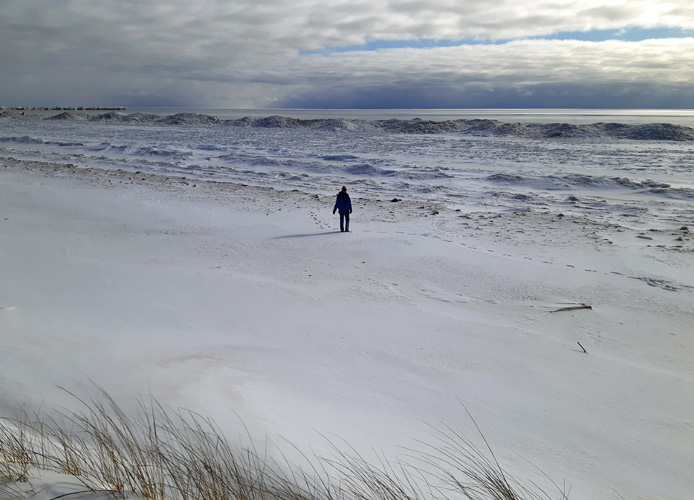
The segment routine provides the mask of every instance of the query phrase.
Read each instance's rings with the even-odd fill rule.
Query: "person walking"
[[[340,228],[341,232],[349,232],[349,225],[350,215],[352,212],[351,200],[347,192],[347,188],[343,186],[337,196],[335,205],[333,211],[333,215],[337,211],[339,211],[340,217]]]

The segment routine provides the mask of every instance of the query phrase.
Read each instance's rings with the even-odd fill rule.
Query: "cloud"
[[[372,52],[354,52],[307,56],[302,64],[277,70],[283,75],[292,74],[290,80],[301,84],[300,88],[283,103],[290,107],[301,107],[319,99],[323,107],[349,107],[361,101],[374,105],[380,95],[392,107],[674,107],[694,105],[694,94],[689,83],[694,77],[694,66],[689,55],[694,49],[694,38],[632,42],[607,41],[601,42],[527,40],[495,45],[475,45],[417,50],[387,50]]]
[[[663,27],[694,30],[694,4],[688,0],[670,1],[621,0],[606,5],[600,0],[587,0],[582,3],[538,0],[530,6],[515,1],[461,0],[221,0],[202,2],[169,0],[4,0],[0,5],[0,103],[8,105],[84,105],[252,107],[275,105],[321,106],[331,102],[354,106],[411,104],[418,107],[479,103],[502,105],[545,102],[566,103],[581,101],[587,106],[606,101],[605,90],[611,95],[631,95],[633,102],[692,102],[686,82],[692,80],[692,39],[683,38],[625,43],[530,40],[526,38],[576,31]],[[370,41],[424,40],[462,40],[498,41],[494,44],[465,44],[450,47],[414,48],[305,55],[305,51],[364,44]],[[657,88],[668,88],[672,98],[655,98]]]

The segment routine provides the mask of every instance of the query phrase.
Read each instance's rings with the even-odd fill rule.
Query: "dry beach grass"
[[[134,496],[152,500],[422,500],[465,498],[472,500],[513,500],[568,499],[568,493],[550,480],[550,492],[537,485],[525,485],[506,474],[481,432],[484,446],[479,447],[451,428],[433,429],[432,441],[423,445],[423,451],[408,451],[406,460],[382,458],[375,463],[370,462],[349,446],[333,446],[335,456],[327,458],[300,454],[305,465],[300,465],[283,455],[280,460],[268,458],[266,451],[254,445],[236,446],[226,438],[212,420],[189,411],[169,409],[154,399],[140,400],[134,415],[130,415],[104,390],[100,399],[79,400],[81,410],[49,415],[19,409],[14,417],[0,418],[0,494],[4,499],[33,497],[32,477],[39,471],[49,471],[70,476],[75,486],[72,492],[60,496],[100,493],[124,498]]]

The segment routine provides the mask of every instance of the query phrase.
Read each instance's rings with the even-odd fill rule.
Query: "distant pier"
[[[123,111],[127,109],[126,107],[89,107],[85,106],[73,107],[62,107],[58,106],[54,107],[26,107],[22,106],[18,107],[8,107],[0,106],[0,110],[21,111]]]

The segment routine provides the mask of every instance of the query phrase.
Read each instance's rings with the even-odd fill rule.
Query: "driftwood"
[[[581,342],[577,342],[578,345],[580,346],[584,353],[587,353],[586,349],[579,343]]]
[[[561,308],[556,310],[550,311],[551,313],[558,312],[568,311],[586,309],[592,309],[592,306],[586,304],[582,304],[579,306],[574,306]]]

